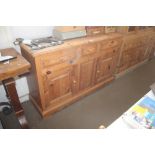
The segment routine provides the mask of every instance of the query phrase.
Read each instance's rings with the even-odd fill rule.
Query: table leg
[[[25,129],[29,128],[28,125],[26,118],[24,114],[24,111],[19,100],[19,99],[16,88],[15,84],[15,80],[12,78],[8,78],[10,79],[4,80],[1,82],[3,83],[6,93],[7,97],[8,97],[15,112],[16,116],[18,119],[21,126],[21,128]]]

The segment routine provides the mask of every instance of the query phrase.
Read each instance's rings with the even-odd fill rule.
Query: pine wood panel
[[[82,63],[81,65],[80,63],[80,74],[79,85],[79,89],[82,90],[86,89],[87,88],[91,87],[93,80],[94,62],[95,64],[94,60],[90,60],[90,61]]]
[[[99,58],[98,61],[96,72],[96,80],[95,78],[96,83],[100,82],[106,79],[107,78],[108,78],[113,75],[113,68],[114,70],[113,65],[113,61],[112,57],[107,59]]]

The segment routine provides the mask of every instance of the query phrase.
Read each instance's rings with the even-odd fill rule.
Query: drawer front
[[[118,53],[119,49],[119,47],[114,47],[116,48],[105,49],[101,49],[100,51],[102,55],[102,58],[106,58],[104,59],[109,58],[110,58],[114,56]]]
[[[114,26],[105,26],[105,33],[111,33],[116,31],[116,27]]]
[[[72,49],[70,50],[56,51],[56,52],[48,54],[45,55],[40,58],[41,66],[44,68],[48,68],[46,67],[62,64],[68,64],[72,62],[69,62],[77,59],[77,57],[79,57],[76,51],[76,49]]]
[[[54,57],[48,58],[43,58],[42,62],[41,60],[43,67],[45,67],[45,68],[51,65],[56,65],[62,63],[63,63],[69,59],[68,56],[61,56],[63,57],[53,58]]]
[[[100,48],[101,50],[109,48],[112,48],[120,45],[121,44],[121,40],[118,39],[116,40],[102,41],[98,44],[100,44]]]
[[[102,34],[104,33],[104,27],[100,26],[96,27],[88,27],[86,28],[87,32],[88,37],[89,36],[93,35]]]
[[[45,68],[51,65],[55,65],[61,63],[62,63],[68,60],[68,56],[67,55],[63,55],[65,54],[61,51],[57,51],[59,52],[55,52],[53,53],[47,54],[41,57],[40,60],[42,67]]]
[[[57,26],[55,29],[61,32],[67,32],[74,31],[78,31],[85,30],[85,26]]]
[[[95,54],[97,51],[97,44],[95,43],[91,44],[87,44],[82,46],[82,51],[81,52],[82,56],[88,55],[91,54]]]
[[[42,70],[42,76],[45,77],[47,78],[45,79],[52,79],[56,77],[60,76],[60,73],[67,72],[71,71],[70,70],[70,66],[66,67],[68,66],[64,66],[62,63],[62,65],[58,65],[54,67],[49,67],[45,69]]]

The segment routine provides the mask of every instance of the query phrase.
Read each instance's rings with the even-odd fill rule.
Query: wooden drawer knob
[[[47,71],[46,74],[48,75],[52,73],[51,71]]]
[[[70,59],[69,64],[73,64],[73,62],[75,61],[71,60]]]
[[[73,80],[73,83],[76,84],[78,82],[75,80]]]
[[[100,73],[100,70],[97,70],[97,73]]]

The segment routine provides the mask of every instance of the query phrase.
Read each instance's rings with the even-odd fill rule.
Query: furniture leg
[[[7,96],[8,97],[13,108],[15,112],[17,118],[18,118],[21,128],[25,128],[25,129],[29,128],[28,125],[26,118],[24,114],[24,111],[19,100],[19,99],[15,85],[15,80],[12,78],[8,78],[10,79],[3,80],[2,82],[4,86]]]

